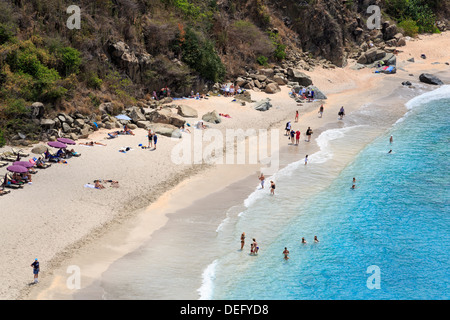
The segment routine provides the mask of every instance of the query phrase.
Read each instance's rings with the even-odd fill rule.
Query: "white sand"
[[[147,144],[146,131],[138,129],[135,136],[121,136],[117,139],[105,140],[107,131],[98,131],[87,140],[103,142],[108,145],[95,147],[73,146],[83,156],[68,160],[68,164],[55,164],[33,176],[33,184],[0,198],[2,220],[0,235],[2,239],[0,267],[3,275],[0,279],[0,299],[26,298],[52,298],[52,289],[65,283],[65,279],[57,279],[51,272],[71,259],[78,252],[92,244],[99,244],[95,240],[104,239],[103,245],[91,247],[93,254],[85,261],[92,266],[87,272],[92,279],[99,274],[114,260],[137,247],[167,221],[166,214],[188,205],[197,199],[217,191],[240,178],[256,173],[259,169],[258,165],[240,166],[175,165],[171,159],[171,150],[179,142],[159,135],[157,151],[139,149],[138,144]],[[340,106],[344,105],[348,114],[366,104],[394,91],[406,80],[417,83],[419,72],[428,71],[434,73],[448,72],[449,66],[442,63],[450,60],[447,49],[450,44],[449,32],[440,35],[422,36],[422,41],[410,41],[398,56],[398,66],[402,66],[406,71],[399,70],[396,75],[373,74],[369,69],[355,71],[348,68],[331,70],[319,69],[309,73],[314,83],[330,98],[324,103],[325,109],[323,120],[317,118],[318,103],[305,103],[301,106],[288,96],[289,88],[283,86],[281,92],[273,95],[252,91],[252,100],[271,98],[275,107],[266,112],[260,112],[224,97],[212,97],[207,100],[184,100],[179,103],[192,106],[198,110],[200,117],[205,113],[212,110],[232,115],[231,119],[224,118],[221,124],[210,126],[223,130],[227,128],[242,129],[275,127],[281,131],[280,145],[286,144],[286,137],[282,136],[285,121],[291,120],[294,128],[302,131],[301,146],[301,158],[306,149],[310,153],[316,148],[315,144],[306,145],[303,134],[308,126],[314,129],[335,121]],[[111,179],[119,181],[121,187],[98,190],[83,187],[87,183],[91,183],[96,179]],[[31,264],[35,258],[39,258],[42,270],[40,284],[33,286],[29,285],[32,280]],[[111,230],[119,231],[122,224],[130,228],[122,231],[124,237],[107,237]],[[134,149],[126,154],[118,152],[119,148],[129,146]],[[295,110],[300,110],[300,123],[293,123]],[[415,56],[416,63],[405,63],[410,56]],[[399,104],[398,111],[399,116],[405,112],[404,107]],[[138,215],[153,202],[146,215]],[[427,54],[428,60],[420,60],[420,53]],[[6,172],[5,168],[0,168],[0,176]],[[188,119],[189,124],[196,123],[195,119]],[[11,149],[7,147],[0,151]]]

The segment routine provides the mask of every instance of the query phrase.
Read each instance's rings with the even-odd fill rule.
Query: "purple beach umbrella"
[[[75,145],[77,143],[71,139],[67,138],[57,138],[57,141],[65,144],[71,145]]]
[[[50,141],[52,142],[48,142],[48,145],[52,147],[62,149],[67,148],[67,145],[61,142],[55,141]]]
[[[21,161],[17,161],[13,163],[13,166],[17,166],[15,165],[26,167],[24,168],[29,168],[33,167],[33,164],[29,163],[31,162]]]
[[[7,166],[7,170],[14,173],[27,173],[28,171],[29,170],[25,167],[18,165],[13,165],[8,167]]]

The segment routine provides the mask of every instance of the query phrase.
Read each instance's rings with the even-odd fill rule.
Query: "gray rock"
[[[217,111],[215,110],[210,112],[209,112],[205,114],[202,116],[202,120],[204,120],[204,121],[217,124],[221,122],[221,119]]]
[[[132,119],[133,122],[143,121],[147,119],[145,118],[144,114],[141,112],[140,108],[134,106],[130,108],[130,111],[128,116]]]
[[[158,134],[169,137],[177,138],[181,138],[182,136],[180,130],[176,127],[172,125],[168,124],[152,124],[147,128],[152,130],[157,134]]]
[[[311,78],[302,72],[296,69],[290,68],[288,70],[288,76],[290,81],[299,83],[299,85],[307,86],[312,85],[312,81]]]
[[[177,105],[177,112],[180,116],[190,118],[196,118],[198,117],[198,113],[194,108],[187,106],[183,105],[179,105],[178,107]]]
[[[309,86],[305,89],[309,90],[313,90],[314,92],[314,99],[323,100],[327,99],[326,95],[322,92],[315,86]]]
[[[44,105],[40,102],[35,102],[29,107],[31,110],[31,117],[34,119],[40,119],[44,116],[45,108],[44,110]]]
[[[41,119],[40,122],[40,126],[44,128],[45,129],[53,129],[55,125],[55,121],[50,119]]]
[[[86,122],[82,119],[77,119],[74,121],[74,125],[76,125],[76,126],[81,128],[84,127],[85,123]]]
[[[420,81],[428,84],[437,85],[442,85],[444,84],[440,79],[433,75],[426,73],[424,73],[420,75],[419,78]]]
[[[70,124],[69,126],[66,122],[62,122],[62,129],[64,133],[69,133],[71,130]]]
[[[151,123],[150,121],[138,121],[137,123],[137,127],[145,129],[148,129],[150,127]]]
[[[255,104],[254,109],[260,111],[265,111],[269,110],[272,106],[268,97],[267,99],[263,100],[260,101]]]

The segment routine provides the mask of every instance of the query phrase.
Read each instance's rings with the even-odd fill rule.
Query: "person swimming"
[[[289,258],[288,254],[289,256],[289,250],[288,252],[287,247],[285,247],[283,252],[284,256],[284,259],[286,260],[290,259]]]
[[[304,237],[302,237],[302,244],[306,244],[307,243]]]

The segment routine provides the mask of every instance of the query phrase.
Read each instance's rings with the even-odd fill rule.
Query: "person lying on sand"
[[[104,189],[105,187],[101,184],[100,183],[97,179],[95,182],[95,188],[100,189]]]
[[[222,116],[227,118],[231,118],[232,117],[228,114],[225,114],[219,113],[219,116]]]
[[[93,146],[97,144],[98,145],[106,146],[106,144],[98,143],[100,142],[91,141],[90,142],[80,143],[79,143],[80,145]],[[72,150],[73,152],[73,149]]]
[[[125,125],[124,128],[124,130],[123,130],[125,133],[126,134],[136,135],[126,126],[128,125]]]

